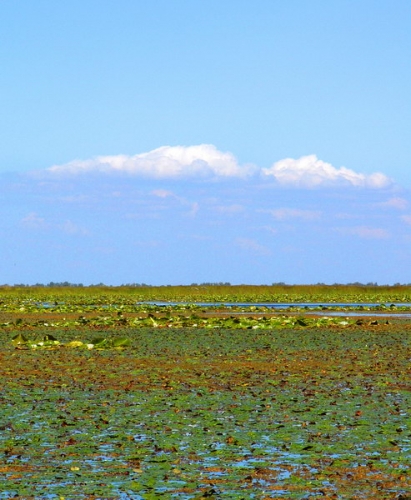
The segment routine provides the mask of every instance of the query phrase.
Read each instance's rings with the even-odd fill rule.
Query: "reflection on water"
[[[323,303],[296,302],[290,303],[238,302],[176,302],[154,301],[149,301],[147,302],[139,302],[138,305],[148,305],[160,307],[171,306],[187,306],[210,307],[224,307],[228,308],[239,307],[254,307],[274,309],[302,309],[319,309],[352,308],[411,308],[411,303],[335,303]]]
[[[399,313],[393,312],[383,313],[376,311],[365,311],[361,312],[353,311],[347,311],[343,310],[341,311],[315,311],[303,312],[304,316],[339,317],[371,317],[404,318],[411,318],[411,313]],[[230,315],[241,316],[249,316],[251,312],[230,312]],[[301,314],[301,311],[298,312]]]
[[[254,313],[256,309],[270,309],[275,311],[290,312],[294,311],[308,315],[344,317],[362,317],[373,316],[386,317],[411,318],[411,312],[397,312],[403,310],[411,309],[411,303],[326,303],[297,302],[293,303],[271,303],[233,302],[229,303],[209,302],[172,302],[152,301],[138,304],[143,305],[147,305],[159,307],[182,306],[193,306],[205,308],[216,308],[220,307],[230,310],[230,314],[237,315],[249,314],[251,311],[234,311],[231,309],[242,308],[252,308]]]
[[[306,315],[324,316],[328,316],[341,317],[339,316],[348,317],[367,317],[371,316],[386,317],[407,318],[411,318],[411,313],[382,312],[374,311],[366,311],[362,312],[352,311],[326,311],[322,312],[320,311],[313,313],[309,313]]]

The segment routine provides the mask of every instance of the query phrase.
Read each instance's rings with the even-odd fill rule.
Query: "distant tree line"
[[[305,285],[308,286],[323,286],[323,287],[327,286],[331,287],[336,286],[343,286],[366,287],[397,287],[402,286],[407,287],[411,286],[411,283],[394,283],[393,285],[385,284],[379,284],[376,282],[371,282],[363,283],[359,282],[339,283],[328,284],[321,282],[311,285]],[[274,286],[284,286],[288,287],[297,286],[306,286],[304,285],[290,285],[284,282],[276,282],[271,284]]]
[[[0,286],[12,286],[17,288],[28,287],[38,287],[61,288],[65,287],[69,288],[79,288],[86,287],[90,288],[95,287],[105,287],[109,288],[126,287],[130,288],[159,287],[186,286],[196,287],[223,286],[235,286],[228,282],[212,282],[192,283],[189,285],[172,285],[168,284],[164,285],[152,285],[144,283],[127,283],[119,285],[108,285],[101,283],[86,285],[79,283],[73,283],[66,281],[62,282],[50,282],[46,284],[38,283],[32,285],[20,283],[17,283],[13,285],[4,284]],[[302,286],[314,286],[331,287],[335,286],[374,287],[410,287],[411,283],[394,283],[393,285],[383,284],[379,284],[376,282],[369,282],[365,283],[357,282],[328,284],[320,282],[312,285],[303,285],[305,284],[293,285],[282,282],[275,282],[270,285],[273,286],[285,287]],[[261,284],[259,285],[252,285],[255,286],[271,286],[266,284]],[[245,283],[240,286],[247,286]]]

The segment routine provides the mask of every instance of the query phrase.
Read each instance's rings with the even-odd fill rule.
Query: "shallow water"
[[[139,303],[157,307],[178,306],[195,306],[207,308],[208,307],[223,307],[227,309],[242,308],[266,308],[278,311],[285,311],[290,312],[294,311],[302,312],[307,315],[343,317],[364,317],[375,316],[391,318],[393,317],[402,318],[411,318],[411,312],[398,312],[398,309],[402,310],[411,308],[411,303],[329,303],[314,303],[308,302],[286,303],[258,303],[246,302],[224,303],[216,303],[198,302],[194,303],[182,302],[156,302]],[[229,311],[233,315],[247,315],[251,311]],[[331,309],[341,308],[343,310],[337,311]],[[347,309],[359,309],[354,311]]]
[[[318,311],[304,312],[304,316],[308,316],[335,317],[371,317],[400,318],[404,319],[411,318],[411,313],[404,313],[390,312],[384,313],[377,311],[365,311],[361,312],[353,311],[343,311]],[[230,312],[229,314],[233,316],[249,316],[251,312],[246,312]]]
[[[328,308],[332,309],[338,307],[354,308],[367,307],[369,308],[384,307],[388,308],[393,307],[411,308],[411,303],[344,303],[340,302],[326,303],[322,302],[320,303],[304,302],[282,303],[247,302],[176,302],[154,301],[150,301],[146,302],[139,302],[138,305],[148,305],[161,307],[170,306],[186,306],[211,307],[216,307],[221,306],[229,308],[232,307],[264,307],[272,309],[282,309],[303,308],[307,309]]]
[[[352,311],[320,311],[313,313],[308,313],[307,316],[320,316],[347,317],[368,317],[372,316],[385,317],[394,318],[392,317],[401,318],[411,318],[411,313],[384,312],[374,311],[366,311],[362,312]]]

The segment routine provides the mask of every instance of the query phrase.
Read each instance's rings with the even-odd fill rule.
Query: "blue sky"
[[[238,0],[118,0],[114,2],[37,0],[33,2],[2,2],[0,9],[0,168],[1,254],[0,284],[51,282],[181,284],[205,282],[260,283],[411,282],[411,92],[411,3],[405,0],[314,1]]]

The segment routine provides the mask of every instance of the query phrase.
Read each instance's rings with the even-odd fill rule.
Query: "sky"
[[[117,285],[132,283],[159,285],[224,282],[234,284],[411,283],[411,3],[407,0],[253,0],[125,0],[107,1],[87,0],[19,2],[0,1],[0,284],[29,284],[56,282]]]

